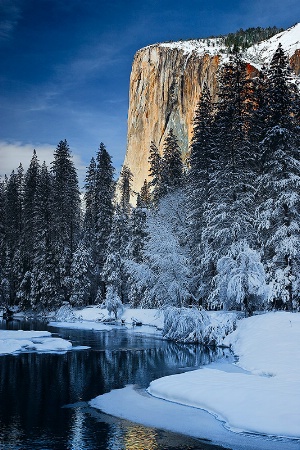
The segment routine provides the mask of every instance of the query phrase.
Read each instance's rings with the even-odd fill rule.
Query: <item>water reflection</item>
[[[111,441],[112,445],[107,448],[110,450],[114,450],[118,449],[123,448],[127,450],[137,450],[141,449],[146,450],[158,450],[157,436],[157,432],[153,429],[144,429],[146,428],[141,426],[135,425],[131,425],[122,433],[120,433],[120,427],[118,430],[119,432],[114,433],[114,439]]]
[[[135,384],[146,388],[153,379],[200,366],[219,356],[219,352],[214,352],[202,349],[198,346],[180,345],[149,337],[144,337],[121,330],[115,330],[111,332],[94,332],[60,329],[53,330],[64,338],[72,340],[73,345],[91,345],[91,350],[73,351],[63,354],[45,354],[29,353],[0,356],[0,449],[84,450],[101,449],[140,449],[144,450],[171,449],[172,433],[163,432],[115,420],[109,423],[97,414],[91,414],[91,410],[85,402],[96,396],[117,388],[121,388],[128,384]],[[33,324],[28,321],[23,323],[13,321],[8,326],[12,329],[32,329]],[[183,438],[182,447],[174,445],[174,448],[203,448],[198,446],[187,447],[188,438]],[[46,329],[45,324],[40,322],[34,324],[36,330]],[[78,405],[68,409],[63,406],[72,404]],[[163,447],[161,443],[162,435],[164,440]],[[8,327],[3,322],[1,327]]]

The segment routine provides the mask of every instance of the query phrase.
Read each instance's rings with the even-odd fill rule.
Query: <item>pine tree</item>
[[[126,272],[125,261],[128,256],[128,249],[130,238],[130,218],[132,207],[130,203],[131,193],[131,186],[132,174],[130,170],[127,166],[123,166],[120,174],[119,185],[120,200],[117,205],[113,220],[111,232],[109,240],[107,258],[104,266],[103,275],[108,290],[106,295],[106,299],[111,298],[113,292],[122,303],[126,303],[128,300],[128,275]],[[118,277],[118,281],[115,280],[116,276]],[[116,271],[117,275],[112,272]]]
[[[152,140],[150,147],[149,154],[149,174],[151,178],[150,183],[149,181],[149,186],[152,191],[152,196],[154,205],[157,205],[160,197],[161,178],[162,164],[162,160],[157,147]]]
[[[105,290],[105,304],[110,311],[113,311],[113,304],[118,309],[121,303],[125,303],[127,299],[127,294],[125,290],[125,271],[124,262],[128,240],[128,225],[124,220],[124,215],[119,205],[118,204],[113,219],[112,227],[108,243],[108,248],[107,255],[103,269],[102,274],[106,289]]]
[[[147,236],[146,227],[146,219],[147,217],[146,208],[144,207],[139,195],[138,193],[136,207],[133,209],[130,220],[130,239],[128,247],[128,256],[132,259],[137,262],[141,262],[143,258],[143,250],[145,242]]]
[[[125,165],[122,168],[120,176],[119,186],[120,192],[120,205],[121,209],[124,214],[130,214],[131,209],[130,200],[131,195],[132,191],[131,184],[133,176],[129,168]]]
[[[183,230],[187,230],[185,224],[186,220],[184,204],[184,194],[178,190],[162,198],[157,209],[149,213],[146,230],[147,236],[143,246],[141,258],[138,262],[132,258],[128,264],[128,269],[131,276],[131,281],[134,291],[129,293],[135,294],[133,304],[138,304],[144,307],[164,307],[168,305],[181,307],[189,304],[193,298],[190,287],[192,279],[188,246],[182,240]]]
[[[200,270],[202,275],[202,286],[201,297],[206,298],[212,288],[211,284],[216,272],[217,261],[228,252],[231,245],[243,239],[247,240],[250,246],[254,245],[255,236],[253,224],[254,220],[254,190],[253,155],[247,131],[250,122],[249,111],[249,84],[246,75],[246,65],[237,55],[232,62],[224,66],[220,75],[217,110],[214,122],[214,137],[212,151],[213,158],[211,174],[208,185],[207,201],[205,202],[203,215],[204,225],[202,236],[203,250],[202,266]]]
[[[190,158],[189,160],[190,166],[187,177],[187,189],[189,216],[188,218],[189,234],[189,239],[191,250],[193,257],[194,271],[198,279],[196,285],[200,286],[200,276],[199,269],[202,257],[202,235],[204,223],[203,212],[204,214],[204,204],[207,199],[209,182],[212,175],[214,156],[212,151],[213,147],[213,136],[214,106],[212,102],[209,90],[206,84],[204,84],[202,95],[195,112],[193,134],[190,151]]]
[[[264,268],[261,262],[259,253],[251,249],[245,241],[232,244],[227,254],[219,259],[217,266],[217,274],[215,278],[215,289],[210,296],[210,303],[218,307],[221,306],[228,310],[233,309],[244,309],[247,315],[252,315],[255,310],[262,309],[263,305],[267,298],[268,288],[266,284],[266,280]]]
[[[34,310],[41,311],[48,308],[55,309],[60,304],[60,290],[57,283],[56,272],[56,265],[55,248],[56,240],[53,234],[53,227],[52,190],[52,177],[48,170],[45,161],[42,165],[37,181],[34,205],[34,222],[35,224],[33,244],[33,262],[31,282],[31,291],[30,296],[31,306]]]
[[[9,299],[10,304],[14,304],[16,300],[16,295],[24,273],[23,268],[21,254],[22,220],[22,203],[23,199],[22,184],[22,174],[21,167],[20,165],[17,175],[13,170],[6,184],[5,207],[5,239],[6,243],[5,262],[5,277],[9,286],[10,296],[9,294],[10,301]]]
[[[91,212],[93,227],[91,231],[91,246],[94,265],[93,271],[95,276],[91,288],[91,296],[94,300],[98,289],[101,298],[103,298],[105,291],[105,284],[101,274],[105,260],[107,256],[109,238],[112,224],[114,209],[113,203],[115,192],[114,169],[112,165],[111,157],[107,151],[104,144],[100,143],[96,158],[96,171],[94,195]]]
[[[18,290],[18,299],[24,308],[30,306],[31,278],[31,273],[33,266],[33,246],[36,229],[35,218],[35,202],[37,186],[40,168],[39,162],[37,157],[35,149],[28,169],[25,174],[24,181],[23,208],[23,219],[22,242],[21,246],[23,253],[23,265],[24,277]]]
[[[173,132],[173,129],[171,129],[165,139],[164,144],[162,163],[161,174],[160,192],[159,194],[160,198],[169,193],[175,190],[183,185],[183,165],[180,147],[179,147],[177,139]]]
[[[6,244],[5,239],[6,241],[5,224],[5,200],[6,196],[5,189],[5,182],[1,180],[0,181],[0,284],[2,279],[5,262]]]
[[[52,237],[55,247],[55,253],[57,284],[61,299],[69,299],[69,293],[68,278],[70,274],[71,261],[79,239],[80,225],[80,199],[77,174],[71,156],[70,150],[67,141],[60,141],[54,153],[54,160],[52,164],[53,188],[53,220]]]
[[[96,175],[97,177],[96,162],[93,156],[90,162],[89,168],[88,166],[85,181],[85,191],[84,196],[85,204],[84,227],[84,234],[89,236],[89,240],[93,239],[94,234],[96,225],[96,209],[95,205],[96,183]]]
[[[150,185],[147,181],[146,179],[145,179],[139,195],[139,200],[142,207],[149,208],[151,204],[151,198]]]
[[[266,92],[268,104],[267,112],[268,114],[267,123],[268,127],[278,126],[287,127],[290,122],[291,117],[290,113],[291,109],[291,97],[292,91],[287,82],[291,79],[291,70],[288,58],[282,48],[280,42],[271,60],[267,76],[267,87]]]
[[[73,256],[70,273],[71,289],[70,303],[74,306],[86,306],[89,302],[90,293],[91,287],[91,283],[92,261],[90,249],[86,247],[84,241],[79,241],[78,247]]]
[[[272,294],[273,304],[278,307],[284,307],[291,310],[299,307],[299,277],[300,261],[299,257],[300,245],[299,231],[300,227],[300,200],[299,195],[300,183],[299,130],[294,111],[294,92],[293,87],[290,83],[290,72],[287,58],[284,54],[281,46],[279,46],[271,62],[267,82],[267,118],[264,138],[260,144],[260,153],[264,159],[263,170],[258,182],[258,196],[261,200],[260,204],[257,209],[257,222],[259,237],[264,254],[264,261],[269,281],[272,285]]]

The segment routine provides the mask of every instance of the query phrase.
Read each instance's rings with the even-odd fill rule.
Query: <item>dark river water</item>
[[[98,450],[106,449],[110,450],[207,449],[216,449],[221,448],[205,442],[161,430],[149,428],[106,415],[88,406],[87,402],[98,395],[132,384],[146,388],[152,380],[163,376],[181,372],[206,364],[220,356],[220,352],[216,353],[198,346],[171,343],[154,336],[144,336],[125,329],[116,329],[112,331],[86,331],[50,328],[44,322],[14,321],[8,322],[0,320],[0,329],[48,330],[72,342],[74,346],[90,346],[90,349],[70,351],[64,354],[49,354],[28,353],[0,356],[0,449],[27,450],[39,449],[46,450]]]

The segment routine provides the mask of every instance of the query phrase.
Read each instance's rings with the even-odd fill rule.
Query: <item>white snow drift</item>
[[[162,378],[154,381],[150,384],[149,391],[154,396],[175,402],[207,410],[226,422],[226,426],[232,430],[300,438],[300,314],[277,312],[249,318],[239,322],[237,330],[225,339],[225,343],[231,344],[234,351],[239,357],[238,365],[249,372],[242,373],[229,373],[207,367],[191,372]]]
[[[21,330],[17,331],[13,330],[0,330],[0,355],[17,353],[26,351],[49,352],[64,352],[72,348],[72,343],[61,338],[52,337],[51,333],[46,331],[25,331]]]
[[[300,313],[275,312],[240,320],[236,331],[226,337],[224,343],[231,346],[238,359],[239,370],[226,364],[216,364],[182,374],[165,377],[152,382],[148,390],[154,400],[164,399],[171,402],[160,402],[161,414],[158,419],[155,411],[151,417],[151,398],[140,396],[128,388],[111,392],[92,400],[91,406],[101,409],[107,413],[152,426],[156,426],[200,437],[233,442],[231,437],[218,431],[218,438],[216,438],[216,428],[206,429],[201,419],[192,424],[191,420],[177,420],[175,430],[172,415],[165,417],[164,412],[168,405],[173,406],[175,416],[180,403],[182,407],[191,406],[197,409],[187,408],[188,413],[181,414],[198,417],[199,409],[208,411],[225,423],[226,428],[236,432],[244,431],[256,434],[263,434],[300,439]],[[296,448],[300,442],[292,440],[288,443],[274,441],[270,442],[270,448],[277,448],[277,444],[283,448]],[[122,398],[125,394],[131,399],[124,409],[122,406]]]

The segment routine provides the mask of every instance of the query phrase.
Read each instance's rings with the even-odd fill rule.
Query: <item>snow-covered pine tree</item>
[[[123,165],[120,175],[119,187],[120,195],[120,207],[123,214],[128,215],[130,214],[131,210],[130,199],[132,192],[132,181],[133,177],[132,173],[129,168],[125,165]]]
[[[128,246],[128,256],[137,262],[141,262],[143,258],[143,250],[145,242],[147,235],[146,229],[147,209],[144,207],[139,194],[138,193],[137,198],[136,207],[132,211],[129,227],[130,227],[130,238]]]
[[[123,166],[120,174],[119,185],[119,193],[120,197],[119,202],[116,206],[112,224],[111,232],[109,238],[106,258],[102,273],[102,277],[105,288],[105,304],[113,305],[113,298],[115,295],[115,300],[119,305],[119,302],[124,303],[128,300],[127,286],[128,276],[126,273],[125,262],[126,257],[127,259],[130,228],[130,218],[131,208],[130,200],[132,192],[131,187],[132,174],[127,166]]]
[[[84,241],[81,239],[73,256],[70,272],[71,289],[70,302],[72,306],[85,306],[89,303],[91,287],[91,283],[92,261],[90,248],[87,248]]]
[[[263,251],[263,257],[269,282],[273,286],[271,300],[275,307],[283,307],[290,310],[299,308],[300,234],[300,198],[299,194],[300,188],[299,128],[294,111],[294,95],[295,89],[291,83],[289,65],[287,58],[284,54],[281,46],[279,46],[270,64],[267,81],[268,102],[267,107],[267,118],[264,137],[260,145],[260,152],[264,161],[262,174],[259,180],[258,195],[261,201],[257,209],[257,222],[259,237]]]
[[[12,172],[5,184],[5,208],[4,212],[5,222],[5,244],[6,248],[5,253],[5,267],[4,265],[5,278],[9,287],[9,303],[14,304],[16,300],[16,293],[20,285],[22,279],[23,271],[21,254],[20,253],[22,233],[22,203],[23,199],[21,173],[19,169],[18,173]]]
[[[163,154],[161,168],[161,179],[159,191],[159,197],[161,198],[165,195],[183,186],[183,164],[181,151],[176,137],[172,129],[171,128],[164,141]]]
[[[102,141],[96,156],[96,171],[95,184],[93,188],[94,181],[90,180],[91,183],[89,195],[91,203],[90,214],[88,209],[86,213],[91,215],[91,228],[89,232],[89,239],[91,246],[91,252],[93,259],[94,268],[93,270],[94,276],[91,287],[91,301],[95,300],[98,292],[98,296],[103,299],[105,292],[105,286],[101,275],[108,252],[108,244],[111,230],[114,211],[114,207],[113,203],[115,192],[114,170],[111,157]],[[92,172],[89,176],[93,176]]]
[[[31,277],[31,273],[33,266],[33,249],[36,230],[35,217],[35,203],[38,179],[39,176],[40,166],[35,149],[29,166],[25,174],[24,182],[23,219],[22,241],[23,257],[23,264],[24,278],[18,290],[18,299],[24,308],[29,307],[30,305]]]
[[[149,208],[151,204],[151,198],[150,185],[147,181],[146,179],[145,179],[139,195],[140,202],[140,206],[144,207],[145,208]]]
[[[211,282],[216,273],[217,260],[226,254],[233,243],[246,239],[252,246],[255,238],[253,225],[254,219],[254,183],[253,160],[254,156],[250,145],[247,131],[250,120],[249,113],[250,100],[249,91],[249,81],[246,75],[246,65],[237,54],[232,61],[225,65],[220,72],[217,110],[214,122],[214,135],[211,153],[213,157],[211,174],[209,179],[207,200],[204,205],[204,226],[202,235],[203,255],[201,271],[203,278],[200,294],[205,301],[211,289]]]
[[[33,245],[33,262],[31,282],[31,291],[30,296],[31,306],[34,310],[41,311],[45,309],[54,309],[58,306],[60,301],[58,287],[56,281],[56,277],[55,256],[54,252],[55,240],[53,236],[52,223],[53,218],[52,201],[52,177],[48,170],[45,161],[41,167],[37,182],[34,204],[34,221],[35,225]]]
[[[210,92],[205,82],[203,88],[202,95],[195,112],[193,130],[193,135],[190,149],[189,170],[187,176],[187,183],[186,187],[188,208],[188,217],[189,239],[194,269],[196,286],[200,286],[200,273],[199,269],[201,265],[202,253],[202,241],[204,204],[207,199],[209,181],[212,174],[213,162],[212,146],[213,132],[213,107]]]
[[[105,285],[105,293],[104,304],[110,312],[116,313],[123,303],[124,297],[124,256],[126,247],[128,242],[127,237],[127,223],[124,223],[124,216],[119,205],[117,205],[115,213],[113,217],[112,227],[108,243],[107,256],[103,268],[102,275]],[[103,299],[99,294],[98,296],[99,300]]]
[[[1,180],[0,181],[0,286],[2,281],[5,277],[5,269],[4,271],[6,256],[5,258],[6,252],[5,231],[5,203],[6,199],[5,186],[5,182]],[[0,298],[0,305],[1,303],[1,296]]]
[[[292,90],[288,83],[291,79],[291,70],[288,58],[283,49],[280,43],[271,60],[267,73],[267,85],[266,89],[267,105],[267,124],[269,128],[275,126],[284,126],[290,122],[291,102]]]
[[[89,165],[87,169],[85,180],[85,190],[84,197],[85,205],[84,224],[83,222],[84,233],[88,240],[92,240],[94,235],[96,218],[95,217],[95,202],[96,180],[96,162],[94,157],[92,157]]]
[[[186,243],[186,210],[185,205],[186,201],[183,191],[177,190],[167,195],[161,199],[158,208],[150,212],[147,218],[147,226],[146,230],[148,235],[144,244],[142,261],[138,263],[132,259],[127,264],[128,270],[135,284],[137,292],[140,294],[140,305],[144,307],[163,307],[169,305],[180,307],[187,305],[193,302],[193,297],[191,293],[191,282],[193,280],[188,247]]]
[[[141,198],[139,193],[137,197],[136,207],[132,211],[130,219],[130,230],[129,241],[127,251],[129,261],[125,261],[125,267],[127,268],[128,278],[128,299],[133,308],[139,306],[141,298],[143,294],[140,290],[139,283],[135,283],[135,278],[131,274],[131,266],[132,262],[139,264],[143,263],[144,255],[144,248],[147,237],[146,225],[147,215],[147,210]]]
[[[52,220],[52,241],[54,245],[57,286],[57,289],[60,294],[61,299],[69,300],[70,290],[68,283],[72,258],[73,254],[76,249],[79,238],[80,228],[80,197],[77,174],[73,163],[69,146],[66,140],[60,141],[54,153],[54,159],[51,170],[53,179],[52,192],[52,207],[53,211]]]
[[[162,160],[158,149],[153,140],[150,145],[149,156],[149,160],[148,158],[150,168],[149,169],[149,174],[151,178],[149,184],[152,194],[152,200],[154,205],[157,206],[160,196],[161,177],[162,165]]]

